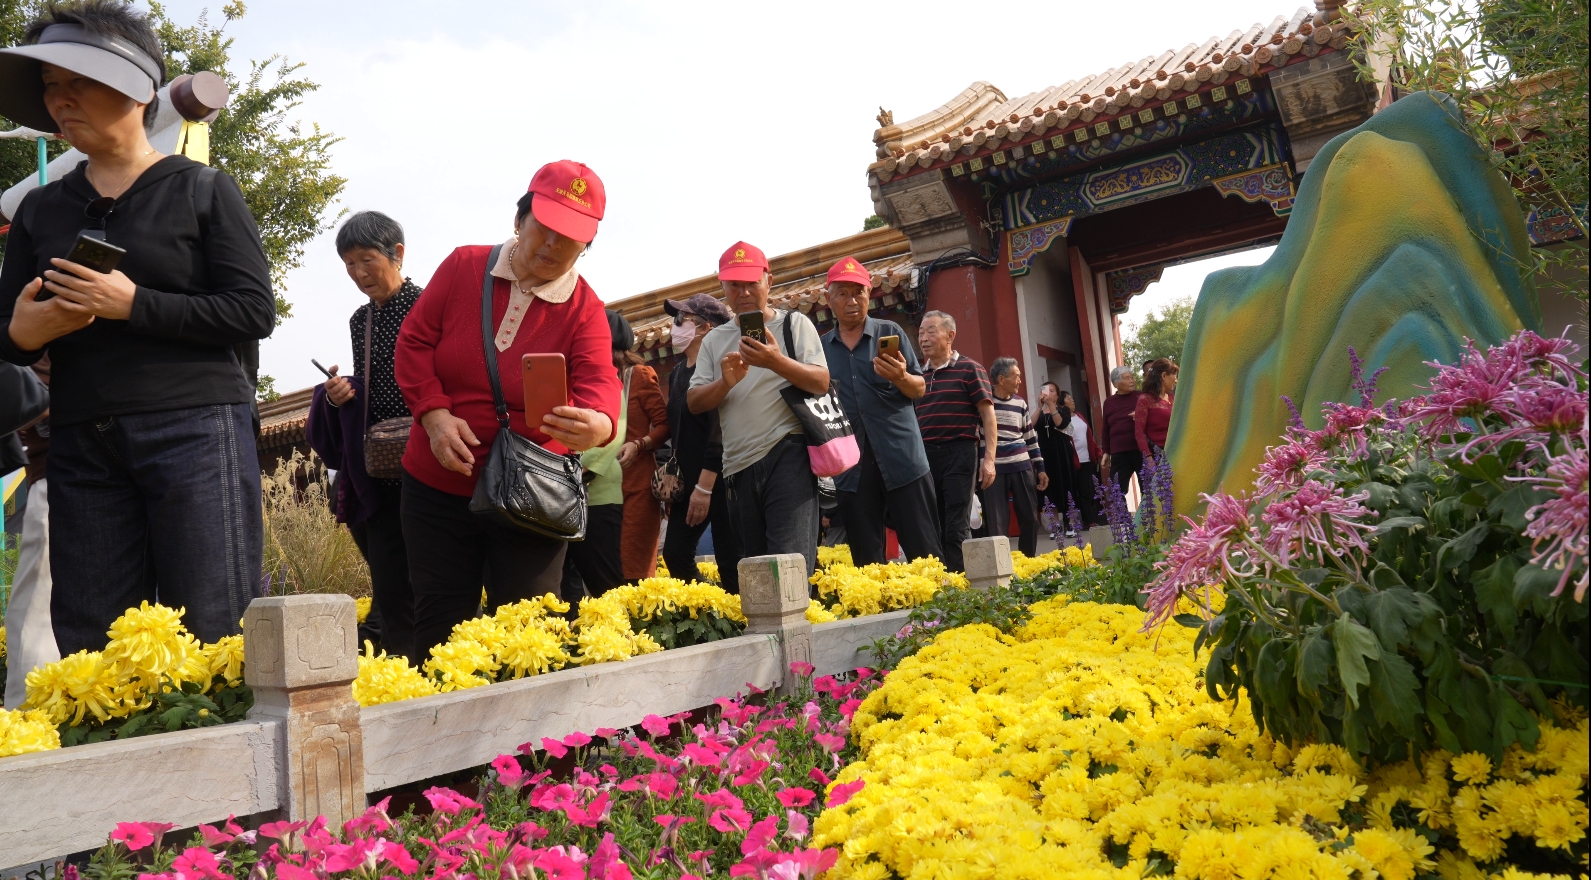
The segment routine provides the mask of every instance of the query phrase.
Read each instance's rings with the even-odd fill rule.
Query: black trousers
[[[936,443],[925,443],[935,501],[936,518],[940,528],[941,557],[949,571],[965,571],[962,546],[971,534],[970,520],[972,499],[976,490],[977,443],[974,439]]]
[[[997,473],[993,482],[983,493],[983,518],[989,536],[1008,535],[1012,508],[1014,509],[1019,531],[1019,550],[1029,557],[1037,555],[1038,527],[1038,495],[1035,472],[1030,469],[1009,473]]]
[[[484,584],[488,614],[500,605],[559,592],[566,546],[563,542],[492,522],[468,511],[469,498],[435,490],[405,473],[402,483],[402,520],[414,599],[416,658],[427,657],[431,648],[446,641],[455,625],[477,615]]]
[[[911,482],[892,490],[887,488],[872,445],[864,441],[860,459],[856,468],[858,482],[856,491],[838,491],[838,499],[854,564],[887,563],[885,532],[886,526],[895,530],[907,559],[941,556],[941,548],[934,487],[931,475],[926,474]]]
[[[817,477],[812,472],[803,435],[791,434],[781,440],[760,460],[727,478],[729,491],[729,508],[735,522],[743,558],[773,554],[800,553],[806,558],[808,576],[815,568],[820,519]]]
[[[715,485],[707,518],[693,526],[685,523],[693,488],[689,485],[669,509],[668,526],[662,551],[664,561],[672,577],[687,581],[698,578],[695,560],[696,548],[709,524],[712,528],[714,554],[720,575],[720,585],[727,593],[738,594],[738,562],[742,555],[729,509],[727,484],[721,478]]]
[[[414,595],[410,582],[409,563],[403,532],[401,509],[402,490],[400,481],[378,481],[379,505],[374,515],[365,521],[349,524],[348,529],[371,571],[373,616],[380,620],[380,644],[389,655],[406,657],[412,660],[424,660],[415,651],[415,628]]]
[[[1094,526],[1102,523],[1096,495],[1096,485],[1098,474],[1098,462],[1089,461],[1080,465],[1072,474],[1071,492],[1085,528]]]
[[[1111,476],[1115,481],[1121,494],[1126,495],[1130,479],[1135,474],[1140,474],[1140,486],[1144,482],[1141,473],[1144,463],[1142,453],[1136,450],[1111,454]]]
[[[563,566],[562,583],[562,599],[574,605],[583,595],[598,596],[623,583],[621,544],[624,504],[605,504],[588,506],[588,522],[585,540],[569,543]]]

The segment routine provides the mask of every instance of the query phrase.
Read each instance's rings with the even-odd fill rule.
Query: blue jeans
[[[726,478],[729,491],[729,508],[741,546],[741,558],[773,554],[800,553],[805,557],[808,576],[815,569],[820,517],[817,479],[812,472],[803,434],[791,434],[782,440],[761,460]]]
[[[55,425],[47,467],[50,512],[53,628],[62,654],[105,648],[109,624],[143,599],[185,610],[185,628],[207,643],[236,632],[248,602],[260,593],[263,543],[260,476],[249,405],[231,404],[119,416],[70,425]]]

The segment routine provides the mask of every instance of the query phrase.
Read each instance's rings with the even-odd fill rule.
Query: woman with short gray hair
[[[391,655],[418,660],[414,642],[414,605],[401,517],[401,479],[384,473],[372,476],[366,469],[365,437],[369,427],[390,419],[413,419],[395,380],[395,347],[400,329],[422,290],[401,273],[405,247],[402,225],[376,210],[355,213],[339,229],[334,242],[350,279],[367,299],[348,320],[353,357],[353,379],[338,375],[339,365],[329,367],[327,381],[315,391],[306,432],[312,446],[338,473],[338,484],[332,495],[336,519],[345,523],[371,570],[373,605],[370,621],[378,619],[381,645]]]

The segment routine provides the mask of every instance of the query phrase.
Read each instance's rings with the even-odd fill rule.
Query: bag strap
[[[193,198],[196,217],[202,233],[208,233],[215,183],[218,171],[213,167],[207,165],[200,167],[193,191]]]
[[[491,324],[494,304],[494,277],[491,271],[499,258],[503,245],[499,244],[493,247],[487,259],[483,277],[481,323],[485,361],[499,424],[504,431],[509,429],[508,410],[502,390],[498,368],[498,361]]]
[[[372,330],[374,301],[366,305],[366,318],[364,332],[364,353],[363,362],[364,370],[362,375],[364,383],[364,420],[367,430],[370,423],[369,411],[371,394],[369,393],[372,386],[371,367]]]
[[[794,309],[785,313],[785,325],[783,329],[783,334],[785,342],[785,350],[784,354],[788,357],[799,361],[794,352],[795,348],[793,340],[792,326]]]

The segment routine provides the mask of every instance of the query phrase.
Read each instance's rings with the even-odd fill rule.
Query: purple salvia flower
[[[1288,395],[1281,395],[1281,399],[1289,412],[1289,428],[1296,431],[1302,431],[1306,430],[1306,426],[1299,411],[1294,403]]]
[[[1069,492],[1067,497],[1068,503],[1067,518],[1070,528],[1074,535],[1074,545],[1080,549],[1084,546],[1084,541],[1082,516],[1076,502],[1075,493]]]

